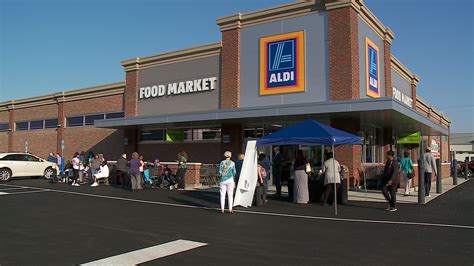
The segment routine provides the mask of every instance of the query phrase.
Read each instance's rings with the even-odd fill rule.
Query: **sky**
[[[221,35],[215,21],[218,17],[247,12],[291,2],[290,0],[57,0],[0,0],[0,102],[126,80],[120,62],[126,59],[150,55],[220,41]],[[473,45],[474,25],[474,0],[365,0],[366,4],[383,23],[394,31],[395,37],[392,46],[392,53],[406,66],[420,77],[417,93],[452,120],[452,132],[474,132],[474,82],[474,49]]]

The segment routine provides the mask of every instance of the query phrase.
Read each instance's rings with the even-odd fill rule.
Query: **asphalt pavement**
[[[88,186],[74,187],[63,184],[51,184],[44,180],[33,180],[25,179],[0,184],[0,265],[77,265],[181,239],[206,243],[205,246],[150,261],[142,265],[474,265],[474,215],[472,206],[474,202],[474,181],[468,181],[425,205],[399,204],[399,211],[394,213],[385,211],[386,204],[369,202],[351,202],[347,205],[339,206],[339,214],[335,217],[333,207],[323,207],[317,204],[297,205],[276,199],[270,199],[267,207],[237,208],[234,214],[221,214],[218,210],[218,194],[198,191],[169,191],[158,189],[149,189],[135,193],[118,188],[105,186],[93,188]]]

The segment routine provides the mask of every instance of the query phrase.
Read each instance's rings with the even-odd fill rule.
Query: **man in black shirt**
[[[387,210],[392,212],[397,211],[396,204],[396,192],[398,187],[399,181],[399,168],[398,161],[394,157],[394,152],[390,150],[387,153],[387,162],[386,162],[383,174],[383,181],[382,179],[383,185],[382,192],[384,196],[390,205]]]

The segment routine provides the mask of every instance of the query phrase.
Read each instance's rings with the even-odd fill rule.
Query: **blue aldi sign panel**
[[[370,39],[366,38],[366,77],[367,95],[371,97],[376,97],[374,98],[380,97],[380,81],[379,54],[379,50],[378,46],[373,43]]]
[[[300,92],[305,90],[304,49],[304,31],[290,33],[266,37],[260,39],[260,95],[265,95],[285,93]]]

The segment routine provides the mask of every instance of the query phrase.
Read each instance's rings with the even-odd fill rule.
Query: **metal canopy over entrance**
[[[448,129],[443,127],[426,117],[396,101],[391,98],[380,98],[378,99],[365,99],[345,101],[292,105],[284,105],[256,108],[243,108],[227,110],[221,110],[193,113],[188,113],[152,116],[144,116],[96,121],[95,126],[101,128],[139,128],[157,125],[163,125],[169,127],[194,126],[202,126],[211,124],[236,123],[247,123],[281,121],[299,121],[307,119],[326,120],[342,118],[349,118],[360,119],[361,122],[368,123],[379,126],[392,128],[396,132],[415,132],[420,131],[423,136],[443,136],[448,135]]]

